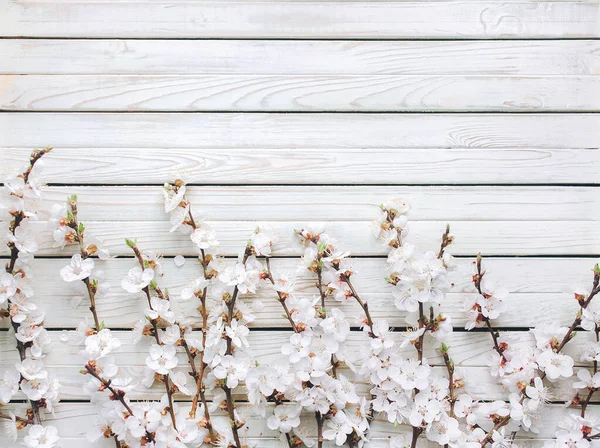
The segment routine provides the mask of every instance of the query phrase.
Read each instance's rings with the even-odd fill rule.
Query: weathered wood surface
[[[275,113],[124,113],[22,113],[8,112],[0,114],[0,128],[7,131],[0,135],[0,146],[33,147],[41,146],[111,148],[129,147],[170,148],[211,148],[225,150],[231,148],[282,149],[348,148],[352,149],[423,148],[539,148],[558,149],[598,148],[600,140],[600,114],[361,114],[309,113],[297,114]]]
[[[47,182],[64,183],[66,179],[75,184],[160,184],[183,176],[189,183],[208,184],[346,184],[428,184],[554,184],[558,183],[581,184],[600,183],[600,150],[596,149],[473,148],[437,149],[378,149],[318,148],[299,151],[292,149],[255,149],[231,148],[226,151],[217,149],[181,148],[173,149],[168,145],[163,148],[72,148],[58,147],[45,161],[44,178]],[[17,171],[30,154],[31,148],[5,148],[0,148],[0,169],[2,174]]]
[[[569,288],[573,284],[588,285],[590,281],[593,260],[582,258],[490,258],[484,262],[489,276],[509,290],[508,309],[496,323],[501,327],[512,328],[534,327],[540,320],[570,325],[578,307]],[[66,283],[58,279],[60,269],[68,263],[69,259],[38,259],[33,266],[37,275],[36,302],[41,309],[47,310],[46,327],[55,329],[74,328],[89,315],[85,287],[82,282]],[[109,296],[97,300],[98,313],[110,328],[131,328],[143,314],[147,304],[137,295],[132,295],[121,289],[121,280],[135,264],[132,259],[115,259],[104,262],[98,260],[97,265],[104,272],[105,280],[113,288]],[[363,299],[368,301],[372,316],[385,319],[396,327],[405,327],[406,312],[390,311],[393,306],[392,287],[384,281],[386,263],[384,259],[359,258],[351,262],[357,271],[353,283]],[[163,259],[164,276],[157,280],[160,286],[167,289],[174,300],[173,305],[178,315],[184,315],[193,320],[195,328],[201,325],[196,301],[182,302],[178,300],[181,289],[201,274],[200,265],[191,257],[182,267],[176,267],[172,259]],[[471,282],[474,258],[456,259],[456,268],[449,276],[454,285],[440,309],[452,318],[453,327],[460,328],[467,322],[462,303],[475,292]],[[287,321],[283,319],[281,307],[271,287],[263,286],[255,294],[248,296],[249,303],[259,298],[264,304],[264,310],[256,314],[256,321],[250,325],[257,328],[273,327],[287,328]],[[298,272],[296,276],[296,291],[299,296],[309,296],[315,293],[315,279],[307,272]],[[295,274],[299,263],[299,259],[276,258],[271,261],[272,269]],[[330,306],[338,306],[350,317],[352,325],[359,326],[360,310],[354,301],[340,303],[332,301]]]
[[[527,41],[523,40],[496,41],[370,41],[224,40],[127,40],[9,39],[0,41],[0,74],[64,74],[152,74],[175,75],[191,74],[264,75],[283,74],[292,75],[475,75],[515,76],[536,75],[547,77],[558,75],[597,75],[600,64],[600,40]]]
[[[118,37],[199,38],[222,37],[249,38],[402,38],[523,38],[600,37],[597,18],[600,11],[595,1],[539,1],[515,0],[498,2],[492,1],[466,1],[462,0],[421,2],[417,1],[289,1],[279,0],[257,1],[178,1],[159,0],[144,3],[130,0],[43,1],[25,0],[5,0],[0,8],[0,28],[2,36],[77,37]]]
[[[600,111],[600,77],[590,75],[545,77],[541,76],[407,75],[283,75],[75,75],[67,77],[60,75],[0,75],[0,110],[49,111],[290,111],[399,112],[446,111],[478,112],[485,111],[518,112],[553,111]]]

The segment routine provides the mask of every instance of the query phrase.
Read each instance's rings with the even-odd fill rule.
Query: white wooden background
[[[390,296],[382,279],[383,249],[373,240],[368,226],[379,201],[401,196],[413,201],[411,239],[424,247],[436,247],[443,225],[449,221],[457,238],[452,251],[460,257],[454,288],[444,307],[459,328],[465,322],[459,307],[469,288],[470,261],[478,251],[490,256],[486,267],[512,292],[509,310],[498,323],[515,340],[541,320],[570,322],[577,307],[562,290],[572,283],[589,284],[591,268],[600,251],[600,3],[596,0],[540,1],[526,0],[336,1],[284,0],[0,0],[0,168],[4,172],[23,165],[32,147],[54,146],[57,150],[47,157],[47,207],[74,192],[80,196],[80,217],[120,258],[106,262],[106,274],[118,293],[98,305],[100,314],[110,327],[126,330],[139,317],[143,306],[118,292],[119,279],[131,264],[123,237],[137,237],[140,245],[169,255],[195,255],[189,241],[169,231],[159,203],[160,184],[182,174],[194,185],[189,191],[193,204],[218,229],[224,255],[236,255],[257,221],[272,223],[285,237],[277,248],[277,266],[293,268],[298,254],[288,230],[311,220],[330,221],[330,227],[358,257],[356,285],[372,303],[373,314],[403,325],[402,312],[390,312]],[[81,391],[80,361],[75,350],[58,342],[46,361],[63,382],[63,399],[54,419],[68,448],[87,446],[83,435],[97,413]],[[52,248],[49,234],[36,265],[38,304],[48,312],[47,326],[57,340],[61,329],[75,327],[87,311],[71,304],[83,285],[64,284],[57,275],[69,254]],[[473,384],[473,393],[483,400],[506,397],[484,368],[490,346],[488,334],[455,332],[450,343],[453,358]],[[287,333],[276,302],[262,291],[267,306],[255,324],[251,342],[261,362],[274,358]],[[175,293],[199,272],[191,259],[179,270],[167,259],[165,284]],[[551,436],[565,409],[552,405],[537,440],[523,440],[522,446],[538,447]],[[276,446],[275,436],[262,421],[249,421],[247,436],[261,447]],[[133,371],[142,367],[145,349],[125,343],[116,358]],[[0,330],[1,364],[11,364],[17,357],[12,337]],[[376,448],[401,429],[377,421],[373,426]],[[157,397],[159,393],[138,391],[135,398]],[[310,280],[300,280],[302,293],[310,293]],[[0,436],[1,448],[13,445]],[[571,350],[584,342],[580,334]],[[591,410],[600,415],[600,403]]]

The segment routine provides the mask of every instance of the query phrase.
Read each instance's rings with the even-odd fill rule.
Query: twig
[[[28,183],[29,177],[36,163],[45,155],[52,151],[52,148],[45,148],[41,150],[35,150],[31,153],[28,167],[21,175],[26,186]],[[19,250],[14,242],[9,242],[8,246],[10,249],[10,260],[5,267],[6,272],[14,276],[16,274],[15,269],[16,262],[19,254]],[[23,211],[19,211],[14,217],[14,219],[9,226],[9,231],[14,237],[17,229],[27,217]],[[40,412],[41,402],[37,401],[29,400],[33,416],[33,424],[41,425],[41,416]],[[17,340],[17,348],[21,361],[25,360],[26,356],[26,346],[24,342]],[[16,334],[21,324],[14,322],[11,318],[11,324]],[[10,303],[9,305],[9,316],[10,314]]]
[[[173,390],[170,385],[169,373],[162,375],[162,381],[164,384],[169,404],[168,409],[174,429],[177,430],[176,420],[173,403]],[[142,271],[146,268],[141,251],[134,243],[130,247],[132,248]],[[153,329],[155,340],[158,345],[163,345],[161,342],[156,319],[149,319]],[[143,290],[146,296],[148,305],[151,310],[153,310],[149,285],[143,288]]]

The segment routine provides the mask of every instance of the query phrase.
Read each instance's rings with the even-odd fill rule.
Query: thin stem
[[[174,429],[177,430],[176,420],[173,403],[173,391],[170,384],[169,374],[164,374],[162,377],[162,381],[165,385],[165,389],[168,399],[169,405],[168,409]],[[141,252],[137,246],[131,246],[142,271],[145,269],[144,261]],[[153,329],[155,340],[158,345],[162,345],[157,324],[156,319],[149,319]],[[153,310],[149,285],[143,288],[143,290],[146,296],[148,305],[151,310]]]
[[[350,277],[344,274],[340,275],[340,279],[346,283],[350,290],[353,296],[359,305],[362,309],[365,315],[366,323],[369,328],[369,336],[372,338],[376,338],[373,329],[374,324],[369,310],[368,303],[363,301],[358,294],[350,280]]]
[[[572,338],[575,330],[581,322],[581,316],[582,310],[587,308],[592,300],[600,291],[600,269],[598,269],[596,264],[594,271],[594,278],[593,280],[592,289],[587,297],[579,302],[581,308],[578,313],[561,342],[554,352],[559,353]],[[487,434],[481,443],[481,447],[485,447],[488,443],[492,441],[492,436],[494,432],[507,425],[510,421],[510,415],[508,415],[495,424],[493,428]],[[478,259],[478,274],[480,270],[481,257],[479,254]],[[519,403],[522,403],[526,397],[524,392]],[[542,380],[546,377],[546,373],[542,372],[540,376]],[[585,413],[584,409],[581,410]]]
[[[295,333],[299,333],[298,327],[294,321],[288,307],[286,303],[287,295],[281,292],[276,290],[278,296],[278,300],[282,306],[284,310],[286,317],[291,325],[292,328]],[[270,265],[270,257],[265,257],[266,264],[267,268],[267,278],[274,286],[275,284]]]
[[[36,163],[46,154],[50,152],[53,148],[45,148],[41,150],[35,150],[31,153],[28,167],[21,175],[26,186],[29,180],[30,175]],[[10,249],[10,261],[5,267],[6,272],[14,276],[16,273],[15,268],[19,253],[18,249],[14,243],[10,242],[8,246]],[[14,220],[9,224],[9,230],[14,237],[17,229],[27,217],[22,210],[14,216]],[[41,403],[38,401],[29,400],[33,416],[33,423],[40,425],[42,421],[40,411]],[[17,348],[21,361],[25,360],[26,356],[26,346],[22,341],[16,340]],[[11,324],[16,334],[21,324],[14,322],[11,318]],[[10,303],[9,310],[10,312]]]
[[[422,432],[422,429],[418,427],[413,427],[412,433],[411,448],[416,448],[418,438]]]
[[[113,400],[118,400],[125,408],[130,415],[133,415],[133,411],[125,400],[124,397],[125,393],[123,391],[113,388],[110,381],[103,378],[99,375],[95,368],[88,363],[85,367],[86,371],[100,382],[104,388],[110,391],[114,397]]]
[[[225,391],[226,397],[227,409],[234,438],[235,443],[237,448],[241,448],[241,444],[238,432],[238,427],[236,422],[235,411],[235,405],[230,388],[224,385],[223,390]]]
[[[316,410],[315,415],[315,416],[317,423],[317,438],[318,448],[322,448],[323,444],[323,424],[324,418],[320,412]]]

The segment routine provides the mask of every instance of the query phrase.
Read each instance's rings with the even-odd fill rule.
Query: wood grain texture
[[[496,322],[497,326],[508,328],[534,327],[540,321],[555,321],[565,325],[570,324],[577,310],[577,304],[568,290],[573,284],[586,285],[591,284],[591,270],[595,260],[579,258],[489,258],[484,263],[490,277],[509,290],[511,294],[507,300],[508,308]],[[35,301],[39,308],[46,311],[45,327],[50,328],[74,328],[89,315],[85,288],[82,282],[68,283],[59,280],[59,270],[68,263],[69,259],[37,259],[33,265],[36,276]],[[112,288],[109,297],[97,299],[98,312],[108,328],[131,328],[143,314],[146,307],[144,300],[121,289],[121,280],[135,263],[130,259],[114,259],[105,262],[97,261],[97,267],[104,272],[105,280]],[[393,306],[392,288],[384,280],[386,263],[384,259],[361,259],[351,261],[357,272],[352,281],[363,299],[368,301],[371,313],[374,317],[387,319],[392,326],[404,327],[406,314]],[[157,280],[160,286],[169,289],[177,315],[193,319],[195,328],[201,324],[196,301],[182,302],[178,300],[181,289],[200,275],[200,265],[193,259],[187,259],[183,267],[177,268],[171,258],[163,261],[164,276]],[[467,320],[462,303],[475,293],[471,282],[473,259],[456,259],[457,267],[449,276],[454,286],[440,308],[451,318],[455,328],[462,328]],[[281,307],[270,287],[262,286],[256,294],[247,296],[249,303],[258,298],[264,305],[264,310],[256,314],[256,321],[250,325],[257,328],[273,327],[286,328],[288,322],[282,318]],[[275,259],[270,262],[274,270],[296,274],[296,293],[300,296],[309,296],[316,291],[314,278],[307,272],[297,272],[299,259]],[[340,307],[350,318],[353,326],[359,326],[360,309],[354,301],[340,303],[332,300],[328,305]],[[0,325],[5,329],[9,323],[0,321]]]
[[[49,146],[110,148],[129,147],[212,148],[225,150],[231,148],[264,149],[287,148],[291,149],[320,148],[431,148],[597,148],[600,144],[600,114],[354,114],[216,113],[212,114],[150,113],[19,113],[7,112],[0,115],[0,146],[41,147]]]
[[[129,0],[100,1],[96,0],[58,2],[25,0],[6,0],[0,9],[0,28],[4,36],[104,37],[168,37],[185,38],[230,37],[259,38],[271,37],[334,38],[499,38],[598,37],[598,3],[591,1],[537,1],[527,0],[495,2],[490,0],[473,2],[461,0],[420,2],[416,1],[354,1],[350,2],[328,1],[324,2],[271,0],[265,1],[153,1],[148,4]]]
[[[61,440],[63,448],[79,448],[86,445],[85,436],[86,431],[93,424],[100,408],[88,403],[64,403],[58,405],[54,416],[48,415],[47,419],[57,426],[59,433],[67,435],[66,440]],[[277,435],[267,428],[263,417],[258,418],[252,415],[250,410],[241,402],[239,410],[247,416],[248,422],[242,431],[243,435],[249,437],[248,441],[256,441],[259,447],[275,448],[280,446],[276,440]],[[552,436],[553,429],[564,414],[565,409],[556,405],[549,405],[547,417],[548,426],[543,427],[538,439],[531,439],[532,434],[524,433],[518,435],[520,447],[529,448],[542,448],[544,439]],[[390,443],[386,440],[392,435],[405,433],[410,429],[400,425],[395,427],[376,419],[373,424],[375,440],[368,447],[373,448],[388,448]],[[111,440],[101,440],[96,446],[100,448],[112,448],[115,442]],[[14,448],[13,443],[5,438],[0,438],[0,448]],[[592,405],[588,409],[591,415],[600,415],[600,407]],[[6,409],[21,411],[26,407],[21,404],[15,404]],[[418,448],[432,448],[440,445],[424,443],[419,443]],[[186,404],[179,404],[185,413]],[[325,443],[326,448],[331,448],[331,444]],[[217,418],[223,418],[221,413]]]
[[[159,184],[181,176],[191,183],[208,184],[394,184],[549,184],[560,183],[581,184],[600,183],[600,150],[594,149],[516,149],[512,148],[436,149],[344,149],[334,148],[293,150],[289,149],[258,149],[230,148],[226,152],[216,149],[176,148],[70,148],[58,147],[45,161],[44,178],[47,182],[85,184]],[[18,171],[31,152],[31,148],[6,148],[0,148],[0,174]]]
[[[410,240],[424,249],[437,250],[445,225],[449,223],[457,240],[451,251],[456,255],[473,256],[480,252],[486,255],[550,255],[571,256],[586,255],[595,256],[600,254],[600,238],[597,221],[530,221],[525,223],[509,221],[413,221],[410,232]],[[137,239],[140,246],[167,256],[184,255],[198,255],[187,236],[177,232],[169,233],[170,223],[163,221],[86,221],[86,229],[104,242],[105,247],[114,255],[130,255],[131,251],[124,243],[125,238]],[[284,222],[268,221],[207,221],[208,225],[218,230],[217,234],[220,242],[219,251],[220,255],[237,256],[246,244],[248,238],[259,224],[271,226],[280,239],[273,245],[274,253],[281,256],[299,255],[302,250],[292,230],[307,225],[308,221],[288,221]],[[329,232],[341,240],[354,255],[366,256],[385,255],[388,251],[372,236],[372,223],[361,221],[336,221]],[[64,251],[53,247],[52,232],[43,221],[31,224],[39,233],[39,255],[50,256],[72,253],[73,248],[68,248]],[[7,249],[2,248],[0,255],[8,255]]]
[[[526,227],[526,221],[600,221],[600,197],[595,187],[471,186],[464,187],[450,186],[277,186],[188,186],[186,197],[191,203],[196,217],[216,221],[303,221],[370,221],[377,215],[381,203],[396,198],[403,198],[413,205],[408,216],[411,221],[519,221]],[[80,219],[84,221],[164,221],[168,219],[163,207],[162,185],[152,186],[69,186],[44,188],[40,219],[49,219],[53,205],[64,203],[72,193],[78,196]],[[175,181],[174,176],[164,181]]]
[[[517,76],[532,75],[597,75],[600,71],[600,40],[527,41],[523,40],[509,41],[307,41],[217,40],[116,40],[10,39],[0,41],[0,74],[163,74],[292,75],[475,75]]]
[[[359,75],[75,75],[67,77],[59,75],[0,75],[0,109],[14,111],[288,111],[416,111],[461,111],[465,112],[494,111],[530,112],[535,111],[600,111],[600,77],[590,75],[576,76],[451,76]]]

